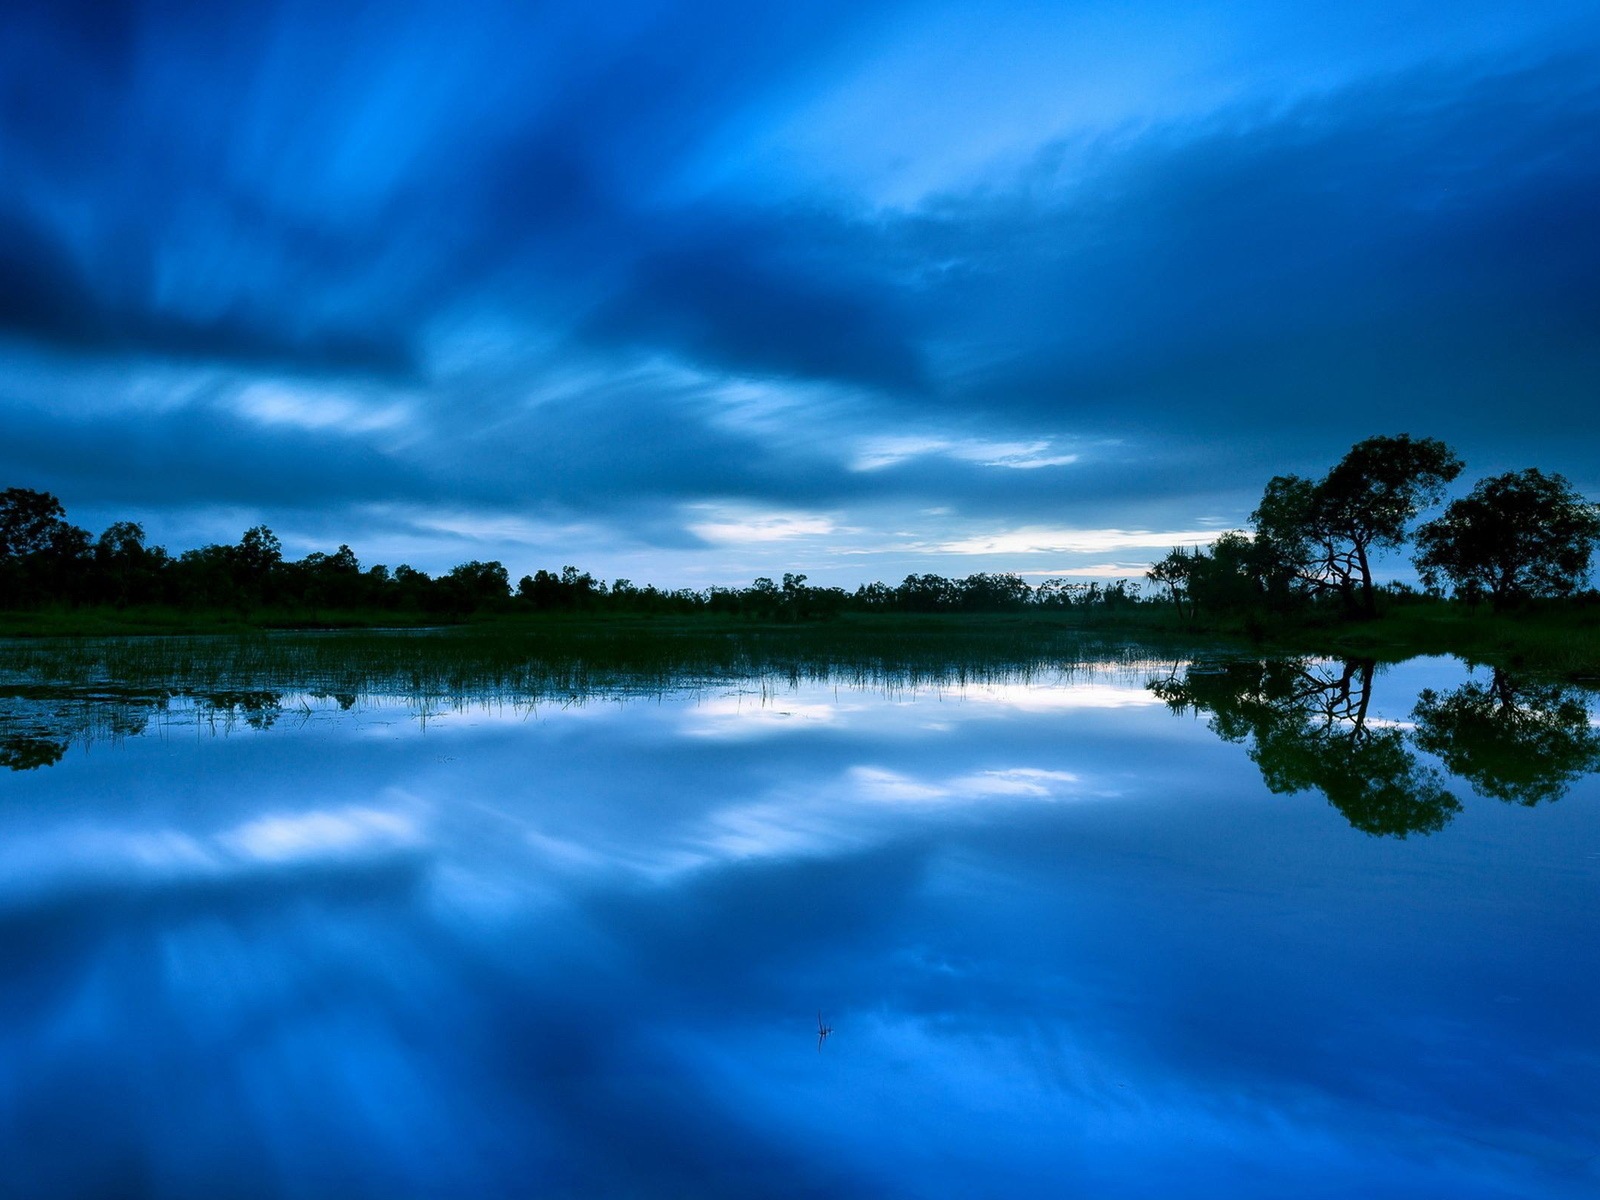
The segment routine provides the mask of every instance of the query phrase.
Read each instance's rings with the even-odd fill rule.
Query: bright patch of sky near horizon
[[[140,3],[20,3],[0,40],[0,265],[0,484],[54,490],[82,525],[132,517],[176,549],[268,522],[294,554],[348,542],[363,559],[438,569],[468,558],[501,558],[515,574],[572,561],[605,577],[700,585],[792,570],[843,585],[915,571],[1137,574],[1153,554],[1242,523],[1271,473],[1322,471],[1357,438],[1401,430],[1451,440],[1479,474],[1539,464],[1598,494],[1593,397],[1600,379],[1600,237],[1589,218],[1600,195],[1600,21],[1591,4],[993,4],[824,5],[803,13],[725,4],[409,6]]]

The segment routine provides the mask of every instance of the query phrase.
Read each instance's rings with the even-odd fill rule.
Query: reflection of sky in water
[[[1472,795],[1444,831],[1403,841],[1362,835],[1314,795],[1272,796],[1242,748],[1164,710],[1135,672],[1075,684],[906,691],[815,686],[562,705],[447,707],[422,724],[401,700],[341,710],[286,697],[278,725],[220,736],[177,715],[142,736],[76,749],[58,765],[0,779],[0,1193],[24,1195],[418,1194],[724,1195],[1581,1196],[1600,1182],[1595,912],[1600,886],[1600,786],[1586,776],[1559,802],[1528,809]],[[1376,719],[1405,724],[1419,686],[1458,683],[1456,668],[1422,662],[1379,677]],[[817,1052],[816,1010],[838,1030]]]

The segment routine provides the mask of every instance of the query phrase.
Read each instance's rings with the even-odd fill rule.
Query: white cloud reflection
[[[238,859],[274,863],[348,857],[354,854],[397,849],[417,844],[419,831],[414,821],[396,813],[367,808],[348,808],[340,810],[274,814],[251,821],[219,836],[218,843]]]
[[[294,812],[280,811],[254,817],[213,834],[196,833],[177,828],[124,829],[107,822],[64,825],[47,833],[9,836],[0,861],[0,908],[21,907],[43,899],[109,886],[122,890],[183,885],[311,865],[347,865],[380,860],[420,848],[425,840],[419,820],[396,811],[360,806]]]

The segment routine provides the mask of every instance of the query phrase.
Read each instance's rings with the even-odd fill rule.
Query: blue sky
[[[1127,4],[209,4],[22,1],[8,5],[0,59],[0,484],[51,489],[91,528],[130,515],[174,548],[224,539],[265,520],[295,555],[347,541],[363,559],[438,569],[468,558],[501,558],[515,574],[572,561],[603,576],[696,585],[794,569],[844,585],[916,571],[1130,574],[1166,548],[1242,524],[1271,473],[1322,471],[1354,441],[1380,432],[1443,436],[1469,460],[1467,477],[1539,464],[1600,495],[1600,226],[1600,15],[1590,3]]]

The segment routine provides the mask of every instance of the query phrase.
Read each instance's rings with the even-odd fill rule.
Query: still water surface
[[[424,705],[404,697],[279,691],[143,697],[12,689],[0,705],[0,1039],[0,1195],[249,1196],[1580,1197],[1600,1189],[1600,743],[1593,695],[1421,659],[1395,668],[1308,662],[1098,667],[960,687],[756,682],[528,705],[494,697]]]

